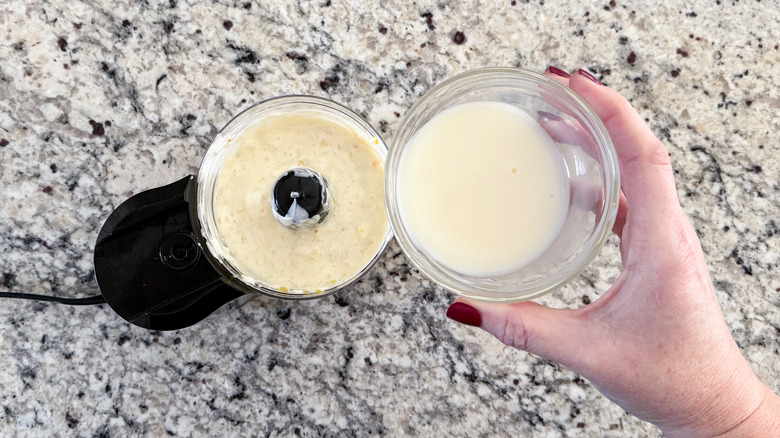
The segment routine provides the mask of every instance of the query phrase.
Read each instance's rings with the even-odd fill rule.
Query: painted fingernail
[[[578,73],[583,76],[595,83],[601,85],[603,85],[598,79],[589,72],[583,69],[578,69]]]
[[[554,66],[548,66],[548,71],[553,74],[566,78],[570,78],[571,76],[570,74],[563,70]]]
[[[541,111],[537,111],[538,116],[545,121],[551,121],[549,122],[559,121],[563,121],[563,118],[555,114],[539,110]]]
[[[477,309],[467,304],[460,302],[455,302],[447,309],[446,316],[451,319],[462,324],[478,327],[481,326],[481,317]]]

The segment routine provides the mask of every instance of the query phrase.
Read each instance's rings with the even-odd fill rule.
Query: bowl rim
[[[406,113],[400,125],[395,131],[391,144],[385,167],[385,203],[390,224],[401,249],[407,258],[429,279],[443,288],[463,297],[490,302],[514,302],[530,300],[545,295],[558,289],[582,273],[598,254],[606,241],[615,221],[619,205],[620,183],[620,169],[616,151],[610,135],[600,118],[589,104],[574,91],[541,73],[513,67],[486,67],[465,71],[438,83],[414,103]],[[597,225],[597,231],[590,239],[588,254],[580,258],[567,275],[533,292],[518,294],[506,293],[502,296],[486,296],[475,292],[471,284],[467,288],[460,284],[445,280],[445,276],[430,272],[418,259],[425,252],[415,246],[410,237],[405,231],[398,206],[398,198],[392,185],[397,178],[394,174],[398,170],[401,152],[406,145],[399,142],[414,115],[420,112],[420,108],[433,99],[437,99],[442,91],[460,83],[482,77],[498,77],[504,75],[546,85],[570,98],[587,117],[588,121],[595,125],[599,135],[604,141],[604,147],[598,142],[605,168],[610,176],[605,176],[605,187],[604,208]]]

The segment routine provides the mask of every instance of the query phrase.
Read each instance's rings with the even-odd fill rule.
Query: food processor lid
[[[123,202],[107,219],[98,236],[94,254],[95,277],[106,301],[115,312],[128,321],[141,327],[156,330],[173,330],[187,327],[200,321],[228,302],[244,294],[227,284],[211,264],[208,256],[199,243],[200,239],[193,226],[192,206],[195,202],[197,187],[196,176],[190,175],[174,183],[140,193]]]

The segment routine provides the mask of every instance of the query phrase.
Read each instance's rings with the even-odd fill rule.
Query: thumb
[[[579,361],[584,359],[588,342],[583,342],[587,331],[582,329],[584,322],[575,310],[563,309],[552,309],[532,302],[508,303],[491,303],[458,298],[447,310],[446,317],[461,323],[479,327],[493,335],[505,345],[526,351],[575,369],[579,368]]]

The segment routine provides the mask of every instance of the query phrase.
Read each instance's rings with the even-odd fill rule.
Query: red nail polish
[[[448,309],[446,313],[447,317],[453,320],[466,325],[478,327],[481,326],[481,317],[477,309],[467,304],[460,302],[454,302]]]
[[[553,74],[566,78],[570,78],[571,76],[570,74],[563,70],[554,66],[548,66],[548,71]]]
[[[601,85],[603,85],[598,79],[589,72],[583,69],[578,69],[578,73],[583,76],[595,83]]]
[[[542,119],[546,121],[554,122],[557,121],[563,121],[563,118],[555,114],[539,110],[541,111],[537,111],[538,116]]]

